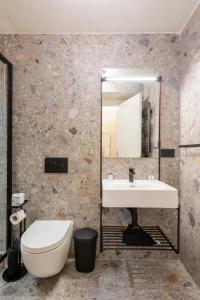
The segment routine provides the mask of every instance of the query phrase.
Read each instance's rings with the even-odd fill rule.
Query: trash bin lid
[[[97,231],[93,229],[89,228],[81,228],[83,229],[79,229],[74,232],[74,238],[75,240],[88,241],[95,239],[97,239],[98,235]]]

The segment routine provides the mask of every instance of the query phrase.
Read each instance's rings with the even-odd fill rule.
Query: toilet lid
[[[58,220],[37,220],[25,231],[21,238],[21,248],[24,252],[35,253],[43,253],[57,248],[62,244],[70,230],[70,227],[72,227],[73,223],[72,221]]]

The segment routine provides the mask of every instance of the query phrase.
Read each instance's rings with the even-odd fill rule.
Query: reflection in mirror
[[[6,252],[7,248],[7,230],[6,226],[7,222],[7,65],[0,61],[0,256]]]
[[[159,94],[160,92],[159,77],[154,74],[144,71],[121,69],[104,69],[102,79],[102,156],[105,158],[139,158],[143,157],[150,158],[156,158],[158,154],[159,124]]]

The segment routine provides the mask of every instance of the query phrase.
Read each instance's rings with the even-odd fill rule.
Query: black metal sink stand
[[[155,225],[148,226],[138,225],[138,219],[137,208],[128,208],[131,214],[132,220],[132,224],[129,224],[135,228],[140,228],[153,238],[156,242],[156,244],[152,246],[144,246],[140,245],[138,246],[132,245],[128,245],[123,243],[123,234],[127,227],[118,225],[112,226],[103,224],[103,208],[101,202],[100,207],[100,251],[101,253],[106,250],[157,250],[173,251],[177,254],[179,254],[180,234],[180,204],[176,210],[177,211],[176,218],[177,219],[176,226],[176,242],[171,242],[163,230],[159,226]]]

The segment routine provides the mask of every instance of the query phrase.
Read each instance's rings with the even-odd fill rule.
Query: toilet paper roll
[[[12,206],[19,206],[23,204],[25,200],[25,193],[14,193],[12,196]]]
[[[18,224],[26,218],[26,214],[25,214],[24,210],[20,209],[22,210],[17,211],[17,212],[12,214],[10,217],[10,221],[13,225],[17,225]]]

